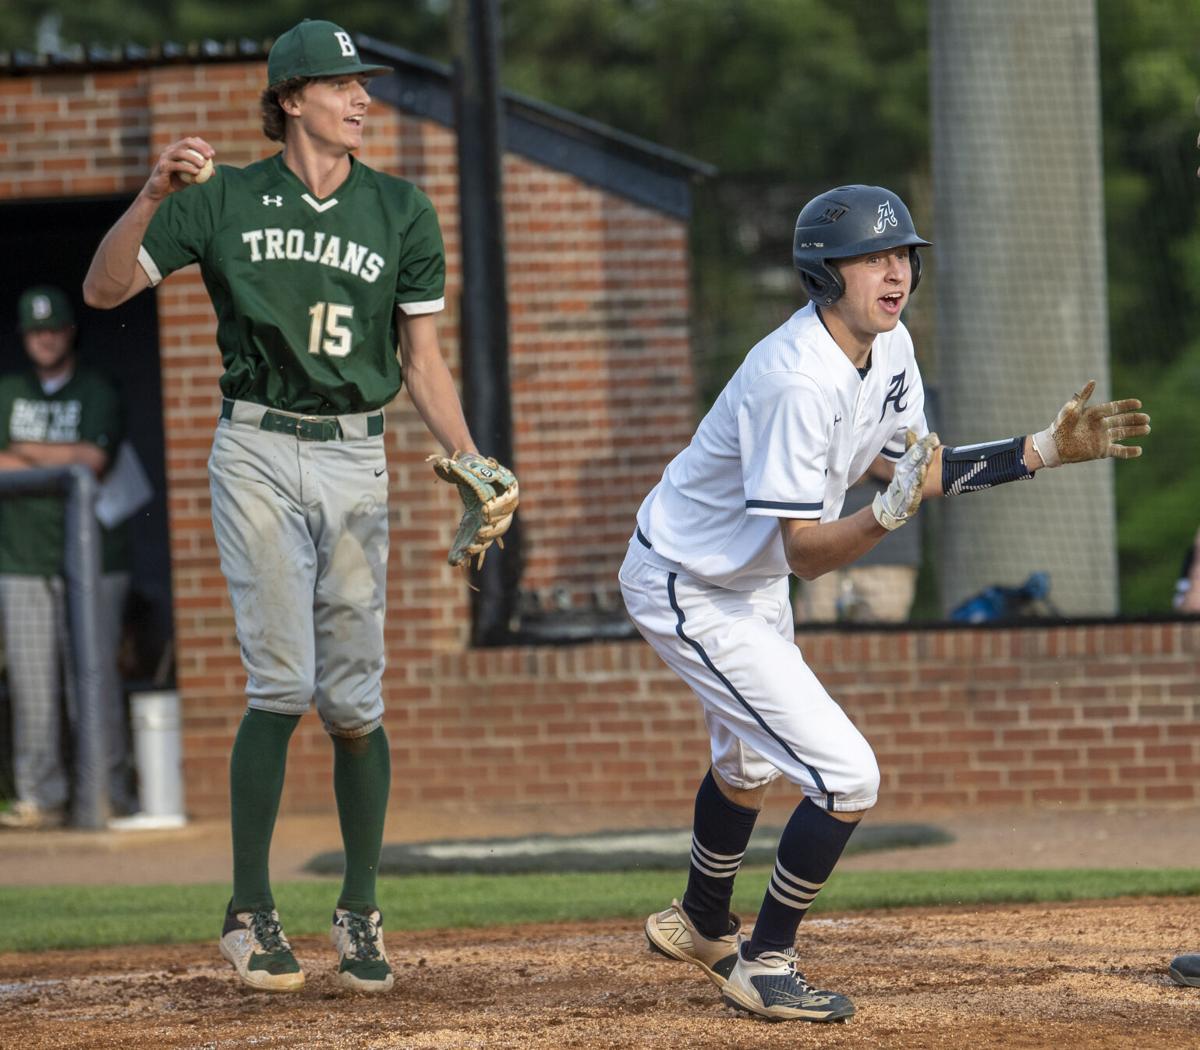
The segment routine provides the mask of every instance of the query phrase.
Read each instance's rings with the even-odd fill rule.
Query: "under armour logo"
[[[351,58],[357,57],[355,47],[349,33],[343,31],[339,31],[334,34],[341,48],[342,55]]]
[[[842,421],[842,416],[836,412],[833,420],[833,424],[836,425]]]
[[[883,233],[887,227],[898,227],[898,221],[893,210],[892,205],[888,200],[878,206],[878,220],[873,228],[873,232],[878,235]]]
[[[280,195],[273,196],[269,195],[263,195],[262,199],[262,203],[264,206],[273,205],[277,207],[281,207],[283,203],[283,197]]]
[[[902,371],[891,378],[888,392],[885,397],[882,410],[879,418],[881,422],[886,414],[889,403],[893,405],[897,413],[903,412],[907,406],[903,399],[907,396],[909,389],[905,382],[906,373]]]

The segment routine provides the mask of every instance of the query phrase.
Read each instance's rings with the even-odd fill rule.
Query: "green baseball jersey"
[[[70,380],[60,389],[47,395],[32,371],[0,378],[0,449],[19,442],[70,443],[88,442],[114,455],[122,437],[122,420],[117,392],[106,378],[94,370],[79,366]],[[65,504],[61,496],[20,496],[0,499],[0,573],[47,576],[60,575],[63,571]],[[119,526],[112,530],[101,528],[103,572],[125,571],[128,566],[127,530]]]
[[[138,260],[154,284],[172,271],[197,261],[218,318],[217,339],[225,370],[220,382],[223,395],[289,411],[317,415],[363,412],[388,404],[400,389],[402,378],[397,353],[396,306],[413,315],[441,310],[444,303],[444,249],[436,214],[427,196],[409,182],[375,171],[351,157],[350,174],[330,197],[318,201],[278,154],[243,168],[220,166],[215,177],[171,195],[161,204],[144,237]]]

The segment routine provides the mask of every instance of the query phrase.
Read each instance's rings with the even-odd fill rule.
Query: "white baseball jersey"
[[[896,460],[903,454],[906,429],[922,437],[928,430],[924,412],[924,392],[909,333],[903,324],[875,338],[868,372],[862,376],[829,333],[811,303],[752,348],[698,428],[690,444],[673,459],[638,511],[639,541],[698,580],[737,591],[765,588],[789,573],[778,518],[838,519],[847,488],[861,477],[879,453]]]

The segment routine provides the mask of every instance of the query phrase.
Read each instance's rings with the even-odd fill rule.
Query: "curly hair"
[[[306,86],[313,78],[305,77],[294,77],[266,89],[261,93],[260,100],[263,133],[268,139],[278,142],[286,141],[286,114],[282,107],[283,102],[301,93]]]

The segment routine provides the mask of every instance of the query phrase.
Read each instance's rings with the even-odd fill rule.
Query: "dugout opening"
[[[126,614],[125,683],[127,691],[174,686],[174,667],[171,659],[173,624],[158,323],[154,295],[143,294],[112,311],[93,310],[82,302],[82,283],[96,246],[133,198],[121,196],[0,203],[0,373],[24,369],[28,363],[16,325],[17,300],[24,289],[40,282],[59,285],[71,299],[78,330],[78,359],[105,371],[117,385],[125,409],[126,435],[136,452],[154,489],[153,498],[127,523],[131,533],[131,592]]]

